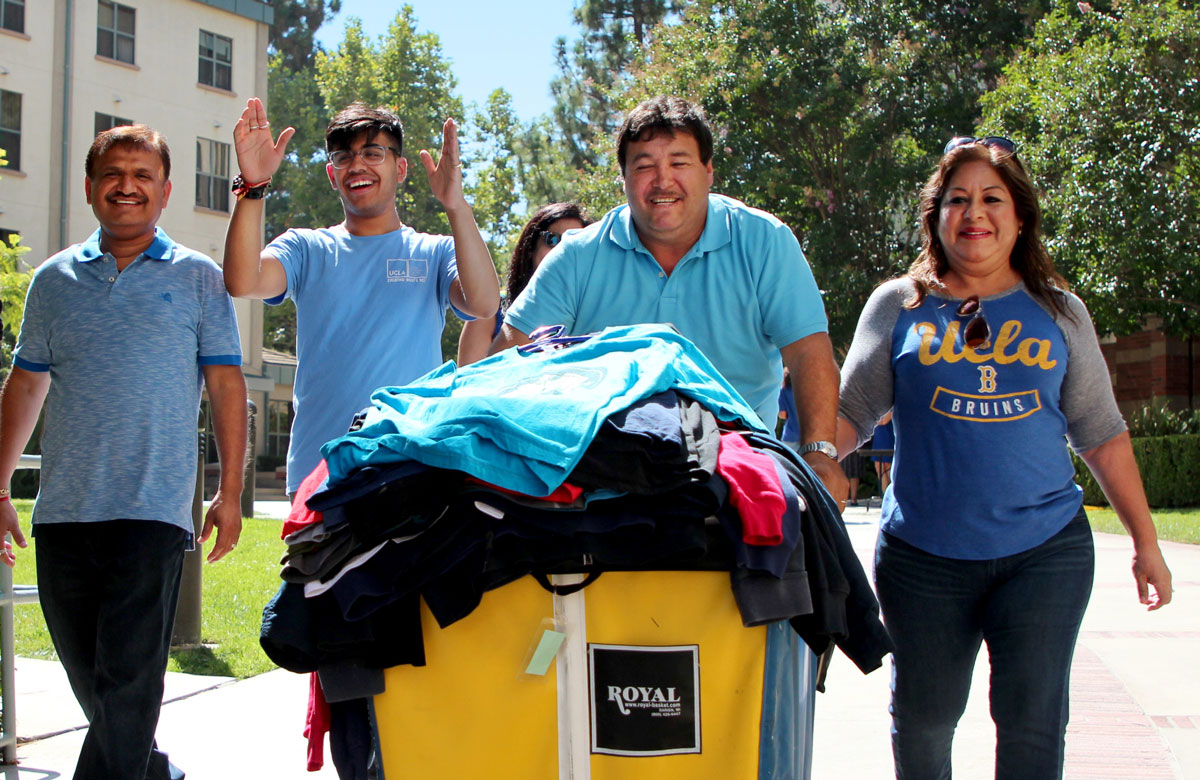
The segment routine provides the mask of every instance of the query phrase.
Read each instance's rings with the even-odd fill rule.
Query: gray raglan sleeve
[[[857,442],[859,446],[872,436],[877,421],[891,409],[893,404],[893,374],[891,365],[893,332],[903,304],[913,293],[912,284],[906,279],[897,279],[882,284],[873,292],[862,310],[853,340],[842,367],[839,400],[839,414],[852,424],[857,433]]]
[[[1059,316],[1056,321],[1068,346],[1068,362],[1060,397],[1060,407],[1068,425],[1067,438],[1070,445],[1076,452],[1085,452],[1101,445],[1125,431],[1127,427],[1115,400],[1108,368],[1100,348],[1094,326],[1085,305],[1077,296],[1068,293],[1064,296],[1072,317]]]

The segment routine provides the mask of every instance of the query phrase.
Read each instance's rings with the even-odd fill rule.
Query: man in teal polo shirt
[[[95,138],[86,158],[85,194],[101,226],[86,242],[71,246],[44,262],[33,275],[12,368],[0,401],[0,562],[14,566],[16,546],[27,546],[7,491],[12,474],[45,402],[40,489],[33,516],[40,601],[53,643],[89,725],[74,775],[75,780],[163,780],[184,776],[154,744],[185,550],[194,546],[191,506],[197,463],[196,425],[202,385],[208,387],[222,475],[198,541],[205,542],[215,527],[218,536],[206,559],[213,563],[234,548],[241,531],[240,498],[246,429],[246,395],[236,320],[217,265],[210,259],[173,242],[156,224],[170,196],[170,153],[164,138],[151,128],[135,124],[106,131]]]
[[[670,323],[699,347],[769,426],[776,420],[783,365],[787,365],[793,380],[802,454],[833,496],[846,497],[846,480],[838,464],[834,441],[838,380],[822,299],[802,250],[790,228],[771,215],[710,191],[713,181],[712,134],[700,107],[676,97],[659,97],[641,103],[627,115],[618,137],[618,156],[627,202],[584,230],[568,233],[542,263],[522,295],[511,305],[491,351],[529,342],[529,333],[542,325],[564,324],[570,334],[591,333],[609,326],[653,322]]]

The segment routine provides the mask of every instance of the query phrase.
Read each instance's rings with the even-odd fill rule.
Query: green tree
[[[292,125],[297,131],[289,143],[288,162],[278,173],[266,209],[266,229],[272,236],[292,225],[328,224],[326,219],[336,215],[336,204],[331,208],[327,198],[311,198],[327,185],[323,169],[324,155],[323,133],[328,117],[316,80],[315,57],[323,49],[315,40],[315,33],[323,24],[340,10],[341,0],[274,0],[275,19],[270,34],[270,58],[268,62],[268,109],[273,125],[281,129]]]
[[[1006,69],[1004,82],[984,99],[985,112],[980,132],[1005,133],[1022,142],[1020,153],[1042,189],[1049,248],[1059,268],[1087,302],[1100,332],[1126,333],[1142,328],[1147,317],[1160,316],[1166,330],[1182,336],[1200,333],[1200,227],[1195,216],[1200,213],[1200,15],[1192,5],[1169,0],[1114,2],[1107,12],[1084,3],[1062,2],[1038,26],[1028,48]]]
[[[278,235],[288,227],[330,224],[340,219],[335,199],[315,196],[327,194],[324,166],[323,132],[328,118],[316,81],[314,58],[321,48],[315,39],[315,32],[341,10],[341,0],[273,0],[274,21],[270,34],[270,57],[268,63],[268,111],[273,125],[279,129],[292,125],[297,131],[289,144],[287,161],[274,177],[272,193],[266,204],[265,228],[268,236]],[[295,353],[295,306],[288,302],[280,306],[264,306],[264,346],[289,353]]]
[[[324,23],[341,11],[341,0],[273,0],[274,21],[270,33],[269,45],[273,53],[281,56],[285,67],[292,71],[298,71],[312,65],[314,54],[320,49],[314,38],[315,34]]]
[[[581,29],[580,37],[570,46],[565,36],[554,41],[558,72],[549,85],[555,101],[549,113],[513,129],[503,142],[514,158],[520,194],[531,211],[549,202],[578,201],[593,213],[601,213],[615,202],[608,189],[589,180],[599,168],[606,168],[613,134],[621,119],[614,97],[627,88],[628,68],[649,42],[651,31],[682,4],[677,0],[580,0],[573,13],[575,24]]]
[[[565,37],[556,40],[556,59],[560,73],[549,85],[555,100],[552,112],[558,133],[559,148],[569,168],[575,170],[590,168],[605,160],[606,147],[620,121],[619,112],[613,101],[613,92],[627,76],[628,67],[647,45],[652,30],[681,4],[672,0],[581,0],[574,10],[575,23],[582,28],[580,36],[569,50]]]
[[[911,137],[901,115],[880,112],[877,86],[891,74],[867,41],[853,35],[850,22],[840,8],[812,0],[797,2],[762,2],[758,0],[692,2],[683,12],[679,23],[659,27],[645,56],[635,65],[635,84],[622,100],[626,107],[654,94],[675,94],[699,101],[705,108],[716,132],[714,155],[715,189],[775,214],[797,233],[825,295],[834,344],[847,344],[864,297],[878,281],[900,269],[913,250],[913,237],[908,227],[911,198],[928,160]]]
[[[6,379],[12,360],[12,355],[22,319],[26,294],[32,277],[33,269],[22,269],[21,259],[31,248],[21,245],[21,235],[14,233],[9,235],[6,241],[0,241],[0,382]],[[5,149],[0,148],[0,168],[7,165]]]
[[[522,126],[511,105],[511,97],[503,88],[491,92],[484,110],[475,110],[463,153],[464,164],[470,175],[465,187],[467,195],[471,200],[477,222],[484,230],[494,259],[498,262],[511,234],[521,228],[522,224],[513,210],[518,200],[519,186],[523,165],[514,141],[521,133]]]
[[[345,36],[335,52],[318,52],[316,59],[318,85],[325,105],[334,112],[355,101],[388,108],[403,119],[405,156],[409,159],[409,173],[397,194],[401,219],[424,232],[449,232],[449,226],[441,206],[429,190],[424,168],[416,152],[422,149],[430,150],[436,158],[440,152],[443,120],[452,116],[463,126],[465,115],[463,101],[454,93],[457,83],[436,33],[418,31],[416,18],[411,7],[405,5],[397,14],[386,33],[373,42],[366,36],[360,20],[352,19],[347,25]]]
[[[31,250],[27,247],[21,245],[19,234],[10,234],[7,241],[0,241],[0,380],[6,377],[12,362],[12,354],[23,316],[25,298],[32,276],[32,269],[22,269],[21,257]]]

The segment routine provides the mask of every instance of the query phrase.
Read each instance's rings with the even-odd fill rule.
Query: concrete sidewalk
[[[1127,537],[1096,534],[1097,567],[1092,597],[1085,617],[1072,671],[1071,718],[1067,735],[1066,778],[1126,780],[1138,779],[1200,780],[1200,606],[1200,546],[1163,543],[1164,554],[1172,572],[1175,590],[1172,604],[1150,614],[1138,601],[1130,569],[1132,548]],[[817,694],[812,779],[893,777],[888,716],[890,660],[880,669],[865,676],[840,653],[833,662],[824,694]],[[955,778],[992,778],[995,738],[987,701],[989,667],[985,649],[978,660],[967,711],[959,725],[954,746]],[[870,572],[879,515],[878,509],[849,508],[845,515],[848,530],[865,568]]]
[[[169,673],[157,735],[158,744],[190,778],[269,778],[273,780],[336,779],[337,774],[329,760],[320,772],[306,771],[306,742],[303,733],[308,691],[308,676],[277,670],[247,680]],[[0,766],[0,778],[7,780],[51,780],[71,777],[84,735],[85,719],[71,692],[62,665],[56,662],[17,658],[18,766]]]
[[[1067,737],[1067,779],[1200,780],[1200,677],[1195,668],[1200,658],[1200,546],[1169,544],[1163,546],[1175,580],[1174,602],[1152,614],[1138,603],[1129,569],[1131,548],[1125,536],[1096,535],[1097,569],[1094,591],[1077,650],[1072,683],[1072,718]],[[277,780],[337,778],[330,761],[319,773],[306,772],[303,730],[308,677],[278,670],[245,681],[170,673],[158,734],[159,744],[192,779],[256,777]],[[840,653],[835,659],[827,681],[827,693],[817,695],[813,780],[882,780],[893,776],[888,729],[888,665],[865,677]],[[49,780],[71,776],[83,734],[83,720],[59,663],[18,658],[17,667],[18,766],[0,768],[4,780]],[[987,712],[987,659],[980,655],[970,702],[954,743],[955,778],[991,778],[995,732]],[[878,522],[878,509],[850,508],[846,516],[848,530],[868,571]]]

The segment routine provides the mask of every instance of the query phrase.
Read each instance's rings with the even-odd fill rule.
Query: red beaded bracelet
[[[271,178],[259,183],[251,185],[246,183],[244,178],[240,173],[233,179],[231,190],[237,200],[247,197],[251,199],[262,199],[265,195],[268,188],[272,180]]]

